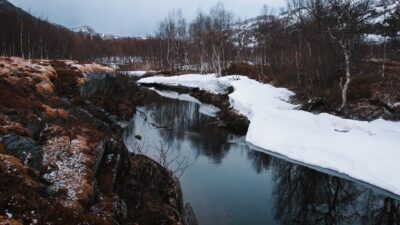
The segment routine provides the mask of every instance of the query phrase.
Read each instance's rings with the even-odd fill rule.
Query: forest
[[[134,59],[129,67],[137,69],[151,69],[171,74],[189,71],[204,73],[231,74],[240,73],[261,81],[270,82],[295,90],[300,96],[320,102],[328,102],[321,111],[343,111],[348,101],[374,97],[374,89],[384,89],[393,102],[398,101],[398,67],[400,56],[400,4],[398,0],[361,0],[357,1],[335,0],[289,0],[285,9],[276,10],[264,6],[259,16],[241,21],[220,2],[207,12],[199,11],[196,17],[190,22],[183,18],[181,10],[172,10],[164,20],[159,23],[154,35],[144,38],[104,39],[100,36],[75,33],[64,27],[50,23],[17,9],[0,11],[0,56],[20,56],[26,58],[41,58],[74,59],[84,61],[97,61],[103,63],[119,63],[123,58]]]

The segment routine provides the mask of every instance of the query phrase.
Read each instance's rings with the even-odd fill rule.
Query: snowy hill
[[[98,36],[105,40],[120,39],[121,37],[115,35],[109,34],[102,34],[98,33],[91,27],[87,25],[84,25],[82,26],[70,29],[72,31],[78,33],[84,34],[92,37],[97,36]]]
[[[77,33],[81,33],[94,36],[98,34],[97,33],[92,27],[85,25],[84,26],[76,27],[78,28],[73,28],[71,29],[72,31]]]
[[[231,29],[233,33],[232,37],[231,41],[232,40],[235,46],[247,47],[251,48],[257,46],[258,43],[255,36],[255,32],[256,32],[260,24],[266,21],[269,18],[266,16],[258,16],[258,17],[247,19],[241,22],[239,22],[233,25]]]
[[[121,37],[111,34],[101,34],[101,37],[105,40],[122,39],[121,38]]]
[[[392,38],[400,39],[400,26],[394,22],[400,15],[400,4],[395,2],[390,4],[384,5],[379,2],[372,2],[371,11],[366,14],[365,17],[369,26],[368,32],[365,35],[364,41],[370,44],[378,44],[383,43],[385,39],[388,40]],[[251,48],[258,46],[258,42],[256,33],[259,28],[259,25],[272,20],[275,16],[260,16],[252,18],[234,24],[231,28],[232,36],[231,40],[235,46]],[[308,17],[310,13],[303,9],[300,10],[291,12],[287,11],[283,12],[275,17],[277,19],[282,19],[287,21],[289,26],[293,25],[300,21],[299,16]]]

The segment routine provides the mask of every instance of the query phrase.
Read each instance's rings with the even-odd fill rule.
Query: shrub
[[[223,70],[222,73],[222,75],[245,75],[251,77],[252,77],[258,74],[257,73],[256,67],[246,63],[232,63],[228,68]]]

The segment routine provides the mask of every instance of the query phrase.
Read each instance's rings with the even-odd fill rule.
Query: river
[[[197,103],[187,95],[180,95],[170,92],[158,92],[165,96],[176,97],[180,99],[165,98],[155,92],[147,97],[145,106],[139,107],[133,119],[129,122],[124,135],[125,143],[130,151],[145,154],[160,162],[175,172],[180,178],[184,200],[192,205],[198,221],[200,225],[252,225],[305,224],[400,224],[400,203],[397,197],[356,181],[316,170],[257,150],[247,144],[244,137],[235,135],[217,126],[214,107]]]

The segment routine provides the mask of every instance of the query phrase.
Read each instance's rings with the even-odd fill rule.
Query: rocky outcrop
[[[130,119],[136,106],[146,94],[126,77],[110,74],[111,69],[95,64],[81,64],[70,61],[26,60],[18,58],[0,58],[0,223],[31,224],[136,224],[141,218],[159,218],[153,221],[171,221],[167,224],[180,224],[179,211],[175,202],[178,198],[172,194],[158,195],[170,191],[169,186],[161,186],[150,190],[141,182],[174,184],[173,179],[166,170],[149,159],[129,154],[121,140],[122,129],[117,122],[122,119]],[[137,184],[136,195],[130,197],[125,180]],[[153,206],[156,210],[139,210],[133,202]],[[141,175],[147,171],[142,169],[141,164],[152,165],[151,174]],[[165,209],[177,212],[173,221],[170,213],[165,213]],[[141,198],[140,193],[155,197],[149,198]],[[99,76],[86,74],[94,72],[105,74]],[[169,200],[160,197],[168,196]]]
[[[21,160],[24,165],[32,168],[40,172],[42,170],[43,154],[42,148],[35,143],[31,138],[24,137],[16,135],[11,134],[9,135],[0,135],[0,152],[2,151],[8,154],[16,157]]]

